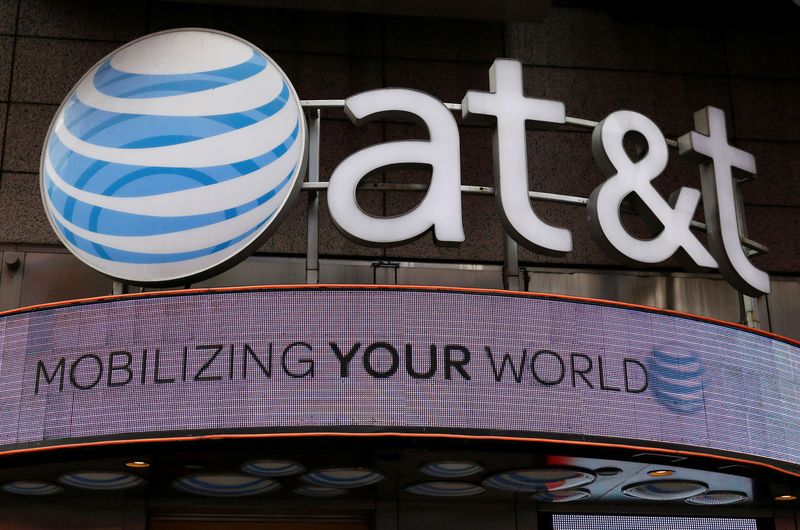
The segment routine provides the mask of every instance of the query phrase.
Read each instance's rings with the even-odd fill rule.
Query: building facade
[[[471,3],[433,6],[393,3],[247,2],[0,0],[0,118],[3,122],[0,191],[0,306],[9,322],[20,315],[40,315],[44,305],[116,294],[133,297],[94,302],[119,322],[162,311],[149,325],[169,330],[175,321],[207,331],[216,324],[160,304],[159,288],[116,281],[85,265],[65,248],[47,218],[40,189],[42,152],[51,122],[75,83],[110,52],[146,34],[177,28],[206,28],[234,34],[261,49],[282,68],[301,101],[319,153],[310,155],[309,170],[324,184],[343,160],[362,148],[389,141],[429,139],[424,125],[393,116],[356,126],[343,111],[341,100],[369,90],[395,86],[423,91],[448,104],[461,105],[468,90],[489,91],[491,66],[498,57],[519,61],[525,96],[564,102],[567,124],[554,128],[530,123],[525,132],[529,190],[561,197],[533,196],[532,206],[543,221],[572,231],[572,250],[558,257],[534,252],[507,239],[495,199],[493,124],[466,123],[457,111],[464,243],[438,247],[429,233],[402,245],[367,246],[343,235],[331,219],[324,186],[305,186],[281,225],[251,256],[231,269],[189,285],[167,287],[213,317],[240,305],[269,310],[257,296],[282,290],[202,291],[196,289],[254,286],[340,286],[342,301],[323,289],[301,287],[287,304],[344,341],[358,342],[356,322],[335,320],[339,313],[369,320],[371,304],[381,304],[382,318],[408,326],[405,335],[387,323],[386,336],[400,340],[388,363],[362,364],[376,382],[401,364],[404,337],[420,335],[427,348],[437,338],[436,327],[407,316],[407,310],[454,329],[455,338],[468,336],[464,322],[477,321],[488,331],[475,344],[530,325],[544,337],[560,317],[556,310],[542,325],[534,315],[550,315],[537,296],[516,298],[498,314],[509,321],[508,328],[479,319],[486,297],[511,292],[553,294],[563,304],[600,299],[591,337],[639,322],[613,323],[613,311],[632,310],[664,325],[702,343],[705,325],[719,326],[720,334],[751,333],[725,323],[743,324],[768,333],[754,335],[774,357],[760,370],[780,375],[774,425],[797,423],[798,343],[800,336],[800,103],[800,7],[789,1],[745,9],[711,1],[643,4],[633,2]],[[687,423],[676,424],[677,433],[648,445],[640,431],[580,430],[597,411],[577,415],[553,437],[515,434],[548,432],[547,427],[475,423],[480,403],[459,423],[410,415],[409,401],[395,400],[390,383],[371,406],[407,408],[389,423],[347,415],[303,429],[303,419],[279,419],[255,426],[191,423],[142,430],[98,416],[96,422],[114,424],[114,432],[72,426],[68,436],[40,427],[37,441],[3,443],[2,482],[36,481],[65,487],[59,495],[30,497],[7,492],[0,497],[0,515],[12,528],[433,528],[575,528],[605,522],[568,522],[568,514],[734,518],[722,521],[614,522],[660,528],[731,528],[751,517],[760,528],[800,528],[797,501],[776,499],[800,491],[796,430],[781,427],[783,452],[760,445],[754,430],[748,451],[720,442],[694,443]],[[648,116],[670,142],[695,129],[694,113],[708,105],[724,111],[729,143],[755,156],[757,172],[738,181],[742,233],[753,264],[770,275],[771,293],[757,298],[744,297],[716,271],[689,271],[675,258],[649,266],[620,264],[592,238],[585,200],[607,178],[593,156],[592,137],[597,123],[621,108]],[[305,482],[286,478],[281,492],[226,499],[179,490],[173,483],[190,474],[237,475],[244,464],[272,460],[299,462],[308,470],[370,468],[385,479],[338,498],[310,498],[291,493]],[[564,505],[529,496],[539,490],[491,489],[491,478],[511,469],[579,470],[615,469],[620,482],[603,490],[589,489],[589,500]],[[400,216],[423,203],[431,177],[427,168],[407,167],[378,172],[365,179],[356,196],[360,209],[374,217]],[[631,500],[622,490],[665,468],[690,483],[719,484],[709,490],[745,492],[745,502],[719,507]],[[477,463],[485,496],[439,499],[407,491],[426,477],[417,471],[428,462]],[[147,483],[114,493],[71,488],[58,477],[80,471],[111,472],[119,467]],[[667,169],[651,183],[664,198],[682,187],[701,188],[699,166],[670,145]],[[586,345],[540,346],[550,371],[530,374],[544,387],[569,372],[576,389],[576,354],[594,360]],[[448,381],[461,379],[459,351],[439,343],[440,375]],[[58,357],[51,364],[33,365],[23,376],[54,391]],[[658,234],[625,202],[624,227],[642,240]],[[73,400],[89,399],[91,388],[78,375],[66,389]],[[283,373],[291,378],[310,367],[284,351]],[[610,413],[609,423],[637,422],[647,414],[619,409]],[[76,312],[85,334],[112,326]],[[154,306],[125,310],[123,301],[154,302]],[[631,397],[640,387],[620,366]],[[392,312],[391,296],[412,296]],[[233,293],[218,306],[201,300]],[[148,330],[135,330],[123,340],[138,341]],[[380,323],[370,320],[362,331],[368,336]],[[149,467],[131,470],[123,464],[142,461]],[[233,375],[236,343],[230,345],[230,371]],[[159,408],[142,396],[136,407]],[[697,315],[701,320],[639,306]],[[8,338],[4,356],[18,355]],[[67,357],[60,378],[72,377]],[[117,347],[105,335],[104,354]],[[49,395],[57,408],[65,393]],[[705,224],[702,205],[693,220]],[[345,365],[329,365],[344,378]],[[287,321],[275,330],[295,330]],[[693,231],[705,245],[704,230]]]

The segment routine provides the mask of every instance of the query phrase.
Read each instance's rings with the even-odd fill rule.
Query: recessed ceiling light
[[[532,494],[531,497],[540,501],[558,503],[573,502],[587,498],[592,494],[584,489],[573,489],[571,490],[566,490],[546,492],[540,492]]]
[[[686,503],[697,505],[725,505],[737,503],[747,500],[747,494],[741,492],[719,491],[708,491],[710,492],[686,499]]]
[[[504,472],[492,476],[483,481],[482,486],[508,491],[521,492],[530,492],[553,491],[576,488],[593,482],[596,478],[594,474],[588,471],[566,468],[542,468],[538,469],[527,469]]]
[[[487,491],[482,487],[476,484],[466,482],[450,481],[430,481],[428,482],[423,482],[411,485],[405,488],[406,492],[415,495],[441,497],[461,497],[478,495]]]
[[[199,473],[178,479],[173,482],[173,487],[189,493],[206,496],[217,497],[238,497],[254,495],[276,490],[281,487],[280,483],[271,479],[254,477],[250,475],[234,474]]]
[[[62,474],[57,480],[65,485],[83,489],[96,490],[116,490],[132,488],[144,484],[145,480],[135,475],[124,472],[96,471],[86,471]]]
[[[709,490],[707,485],[699,482],[679,480],[660,480],[636,484],[623,489],[623,493],[628,496],[645,500],[665,501],[680,500],[706,493]]]
[[[782,501],[792,501],[797,499],[797,496],[789,494],[784,495],[777,496],[776,495],[775,500]]]
[[[302,476],[301,480],[315,485],[342,488],[350,488],[370,485],[378,482],[384,479],[384,474],[367,468],[332,468],[313,471]]]
[[[659,470],[653,470],[646,473],[650,476],[655,477],[661,477],[670,476],[674,474],[674,471],[665,469],[657,469]]]
[[[151,467],[149,463],[145,461],[130,461],[125,464],[127,467],[136,468],[146,468]]]
[[[427,475],[439,478],[457,478],[466,477],[480,473],[485,469],[481,465],[475,462],[467,461],[440,461],[436,462],[430,462],[425,464],[420,467],[420,471]]]
[[[594,473],[599,476],[614,476],[623,473],[621,469],[613,467],[607,467],[603,468],[595,469]]]
[[[14,481],[3,484],[1,488],[7,492],[22,495],[32,495],[39,496],[56,494],[64,491],[64,489],[56,485],[49,482],[39,481]]]
[[[272,477],[278,477],[289,476],[301,473],[306,470],[302,464],[293,461],[285,460],[258,460],[248,462],[242,465],[241,470],[245,473],[261,476]]]
[[[348,493],[350,490],[339,488],[309,485],[303,485],[293,490],[294,493],[305,496],[316,497],[330,497],[343,495]]]

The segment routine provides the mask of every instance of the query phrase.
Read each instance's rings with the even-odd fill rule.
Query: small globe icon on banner
[[[652,350],[652,355],[648,360],[648,367],[652,375],[653,392],[659,402],[665,407],[673,412],[684,414],[698,412],[704,408],[704,384],[703,375],[705,371],[699,357],[696,353],[679,348],[671,347],[660,347]]]
[[[114,278],[138,284],[179,284],[209,276],[235,264],[262,243],[271,234],[299,190],[305,166],[306,126],[301,104],[287,76],[265,53],[237,37],[209,30],[183,29],[148,35],[118,49],[94,66],[69,93],[53,120],[43,149],[40,171],[42,197],[47,215],[58,236],[71,252],[92,267]]]

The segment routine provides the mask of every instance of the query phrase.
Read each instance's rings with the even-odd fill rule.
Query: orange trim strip
[[[362,438],[422,438],[514,442],[540,443],[586,447],[618,449],[640,451],[656,452],[681,456],[706,458],[760,467],[798,478],[800,474],[765,462],[736,457],[719,455],[694,451],[605,442],[598,442],[490,435],[479,435],[436,433],[414,433],[392,432],[368,433],[338,432],[295,432],[289,433],[214,434],[179,437],[149,438],[122,440],[114,440],[74,443],[59,445],[18,449],[0,452],[0,456],[8,456],[64,449],[148,443],[248,439],[281,438],[300,438],[339,437]]]
[[[391,290],[471,293],[476,294],[494,294],[508,296],[554,299],[587,303],[638,310],[701,321],[745,331],[788,343],[800,347],[800,341],[763,330],[748,327],[741,324],[675,310],[657,308],[638,304],[568,295],[503,290],[499,289],[401,285],[353,284],[288,284],[286,285],[270,285],[200,288],[100,296],[64,301],[53,302],[8,310],[0,312],[0,317],[43,309],[136,298],[147,298],[196,294],[208,294],[230,292],[282,290],[324,290],[328,289],[345,290]]]

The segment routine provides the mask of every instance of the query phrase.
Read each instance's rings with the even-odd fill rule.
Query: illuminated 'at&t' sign
[[[267,55],[243,40],[211,30],[174,30],[144,37],[113,52],[89,71],[66,98],[52,124],[43,153],[41,169],[42,194],[50,222],[65,245],[87,264],[113,277],[140,284],[179,284],[213,275],[243,259],[273,232],[300,188],[306,165],[306,125],[300,102],[287,77]],[[728,144],[723,111],[708,106],[695,114],[695,129],[678,139],[679,154],[699,161],[709,249],[689,229],[702,194],[698,189],[682,188],[666,201],[650,183],[667,168],[667,142],[656,124],[640,113],[625,111],[612,112],[595,127],[591,145],[595,159],[608,178],[590,196],[588,204],[590,231],[599,245],[619,260],[635,264],[657,264],[677,255],[691,268],[719,269],[729,282],[745,294],[758,295],[770,292],[768,275],[754,267],[741,247],[732,168],[755,174],[754,157]],[[436,98],[412,89],[384,88],[355,95],[343,100],[344,111],[356,125],[395,113],[412,117],[427,129],[430,140],[406,140],[373,145],[348,156],[332,173],[328,187],[328,203],[334,224],[346,236],[367,245],[399,245],[431,231],[439,244],[463,243],[459,128],[450,110]],[[498,58],[489,70],[490,92],[468,91],[461,106],[464,120],[494,122],[495,193],[499,215],[507,232],[519,243],[537,252],[560,256],[573,250],[570,230],[539,219],[529,200],[525,123],[556,127],[567,123],[564,103],[524,96],[519,62]],[[425,198],[416,208],[398,217],[382,218],[366,214],[357,203],[356,186],[370,173],[400,166],[421,166],[431,168],[431,182]],[[635,195],[657,234],[648,240],[632,236],[620,219],[623,199]],[[623,148],[623,138],[631,132],[638,140],[641,157],[633,160]]]

